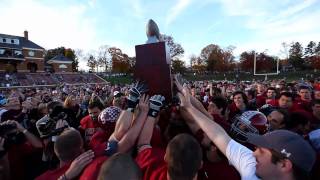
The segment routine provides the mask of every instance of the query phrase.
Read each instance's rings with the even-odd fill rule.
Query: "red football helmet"
[[[243,112],[240,116],[235,116],[231,125],[231,130],[230,130],[232,137],[241,142],[246,142],[247,138],[247,133],[263,134],[267,132],[268,126],[268,122],[266,116],[262,113],[258,111],[245,111],[247,112]]]

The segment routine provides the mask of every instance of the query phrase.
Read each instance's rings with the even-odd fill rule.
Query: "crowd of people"
[[[53,88],[40,87],[3,89],[0,94],[0,179],[8,179],[65,180],[74,179],[89,180],[93,179],[106,180],[165,180],[226,179],[231,180],[242,179],[246,180],[259,179],[320,179],[320,85],[319,81],[288,82],[284,80],[257,82],[187,81],[176,75],[173,79],[173,100],[169,100],[160,94],[149,96],[147,84],[142,82],[122,85],[64,85]]]

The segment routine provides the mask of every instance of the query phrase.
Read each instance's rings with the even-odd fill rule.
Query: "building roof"
[[[58,55],[47,61],[48,64],[59,63],[64,63],[69,64],[73,62],[72,60],[68,58],[61,54]]]
[[[19,39],[19,44],[9,43],[2,43],[2,40],[0,43],[0,47],[6,47],[14,49],[21,49],[25,48],[38,49],[44,50],[44,48],[31,41],[26,39],[25,37],[9,35],[5,34],[0,34],[0,38]]]

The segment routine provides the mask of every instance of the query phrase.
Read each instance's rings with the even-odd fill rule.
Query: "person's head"
[[[248,104],[247,96],[246,96],[244,92],[240,91],[237,91],[233,93],[233,101],[238,108],[244,106]]]
[[[247,92],[245,92],[248,98],[248,100],[251,100],[255,98],[256,96],[255,90],[251,89],[247,90],[245,91]]]
[[[265,84],[259,83],[257,86],[257,93],[259,94],[263,94],[264,93],[266,88]]]
[[[314,99],[316,100],[313,100],[312,104],[312,108],[313,114],[314,116],[319,118],[320,116],[320,100],[318,99]]]
[[[202,151],[200,146],[196,139],[190,135],[186,134],[179,134],[172,139],[169,143],[166,149],[166,153],[164,159],[167,164],[168,168],[168,173],[169,177],[173,180],[191,180],[197,177],[197,171],[201,168],[202,164]]]
[[[101,101],[97,100],[92,100],[94,101],[90,101],[88,107],[88,112],[92,120],[96,121],[97,120],[99,115],[104,108],[104,106]]]
[[[314,94],[314,99],[316,99],[320,100],[320,89],[318,86],[316,89],[315,87]]]
[[[254,134],[250,134],[247,141],[257,147],[253,154],[255,156],[257,164],[256,165],[256,175],[262,179],[271,179],[275,177],[279,179],[296,179],[300,180],[308,179],[308,174],[312,169],[314,163],[316,159],[316,156],[314,151],[310,144],[297,134],[286,130],[276,130],[261,136]]]
[[[312,100],[310,88],[306,86],[300,86],[298,93],[301,99],[301,100],[310,102]]]
[[[288,120],[288,114],[285,110],[279,109],[275,110],[273,110],[267,117],[269,125],[269,130],[274,130],[281,129],[285,128],[286,123]]]
[[[117,107],[122,108],[124,102],[125,96],[122,95],[124,94],[120,93],[122,92],[116,91],[113,93],[112,106],[116,106]]]
[[[98,117],[98,121],[99,127],[101,127],[106,133],[107,134],[106,137],[109,138],[109,136],[113,133],[115,128],[116,122],[117,121],[119,116],[120,116],[121,110],[119,107],[111,106],[107,108],[106,108],[102,111],[101,112]]]
[[[208,112],[211,114],[215,114],[224,115],[226,109],[228,104],[227,105],[227,101],[222,97],[214,97],[209,104],[208,108]]]
[[[305,134],[309,133],[310,127],[310,116],[308,112],[302,111],[295,111],[297,112],[293,112],[290,114],[290,118],[289,121],[286,122],[286,129],[292,131],[301,135],[305,135]]]
[[[267,93],[266,94],[268,99],[275,99],[276,95],[276,89],[272,87],[270,87],[267,89]]]
[[[76,104],[76,99],[73,95],[69,95],[65,100],[64,102],[64,106],[65,108],[69,108],[72,109]]]
[[[74,129],[67,129],[58,136],[54,145],[54,151],[60,161],[65,162],[69,162],[73,160],[82,153],[84,152],[83,143],[82,137],[78,131]]]
[[[292,107],[293,103],[293,97],[292,93],[288,92],[282,92],[280,95],[278,102],[280,108],[288,109]]]
[[[112,156],[102,164],[98,177],[98,180],[141,180],[143,176],[141,170],[137,164],[134,160],[130,155],[126,154],[117,153]]]

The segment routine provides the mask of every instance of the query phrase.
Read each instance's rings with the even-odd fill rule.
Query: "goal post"
[[[276,72],[264,73],[257,73],[256,68],[257,55],[256,54],[258,53],[254,53],[254,75],[257,76],[265,76],[265,80],[267,80],[267,76],[270,75],[278,75],[280,73],[279,70],[279,58],[276,59]]]

